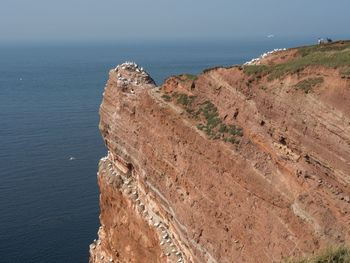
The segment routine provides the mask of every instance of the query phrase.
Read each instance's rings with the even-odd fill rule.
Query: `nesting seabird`
[[[131,94],[135,94],[135,92],[132,88],[130,91]]]

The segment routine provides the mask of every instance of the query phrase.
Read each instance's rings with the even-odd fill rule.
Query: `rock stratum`
[[[110,71],[100,110],[100,129],[109,153],[99,162],[98,181],[100,188],[101,227],[98,232],[99,239],[90,245],[90,262],[212,262],[279,262],[288,257],[300,257],[314,253],[329,246],[350,245],[350,77],[348,63],[350,59],[350,43],[345,41],[327,45],[297,48],[273,52],[247,65],[208,69],[196,76],[186,74],[170,77],[158,88],[146,71],[133,63],[126,63]]]

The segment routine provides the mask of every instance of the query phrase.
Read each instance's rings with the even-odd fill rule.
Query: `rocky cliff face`
[[[168,78],[161,87],[156,87],[153,81],[144,70],[131,63],[126,63],[110,71],[100,111],[100,129],[109,151],[108,156],[101,158],[97,179],[101,189],[100,204],[101,209],[99,239],[90,246],[90,262],[277,262],[288,256],[302,256],[333,245],[350,245],[350,78],[337,68],[312,65],[272,78],[267,74],[251,74],[248,67],[214,68],[196,76],[185,75]],[[259,61],[260,65],[273,66],[300,58],[297,48],[270,54]]]

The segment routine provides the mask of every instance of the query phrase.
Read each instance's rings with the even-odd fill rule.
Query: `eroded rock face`
[[[197,79],[185,76],[169,78],[161,87],[157,87],[145,71],[128,62],[111,71],[100,110],[100,129],[109,151],[108,156],[102,158],[99,165],[98,180],[101,191],[100,203],[101,209],[99,239],[90,246],[90,262],[277,262],[288,256],[301,256],[334,245],[350,245],[350,80],[339,76],[339,72],[333,69],[311,68],[270,81],[263,77],[253,80],[238,67],[216,69],[200,74]],[[324,81],[307,94],[296,86],[301,80],[321,77]],[[217,133],[202,128],[206,118],[211,121],[236,129],[217,127]],[[214,112],[213,118],[208,115]]]

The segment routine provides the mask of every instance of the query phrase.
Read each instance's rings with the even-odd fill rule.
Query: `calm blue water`
[[[290,41],[265,40],[258,42],[238,41],[234,42],[177,44],[170,43],[135,45],[117,45],[48,47],[0,47],[0,262],[88,262],[88,246],[96,236],[99,225],[99,190],[97,185],[96,174],[99,159],[105,155],[106,151],[98,129],[98,109],[102,99],[102,93],[108,77],[108,70],[127,60],[135,61],[146,69],[159,85],[167,76],[183,73],[198,73],[211,66],[240,64],[274,48],[282,48],[305,43]],[[70,156],[77,157],[73,162],[68,160]]]

